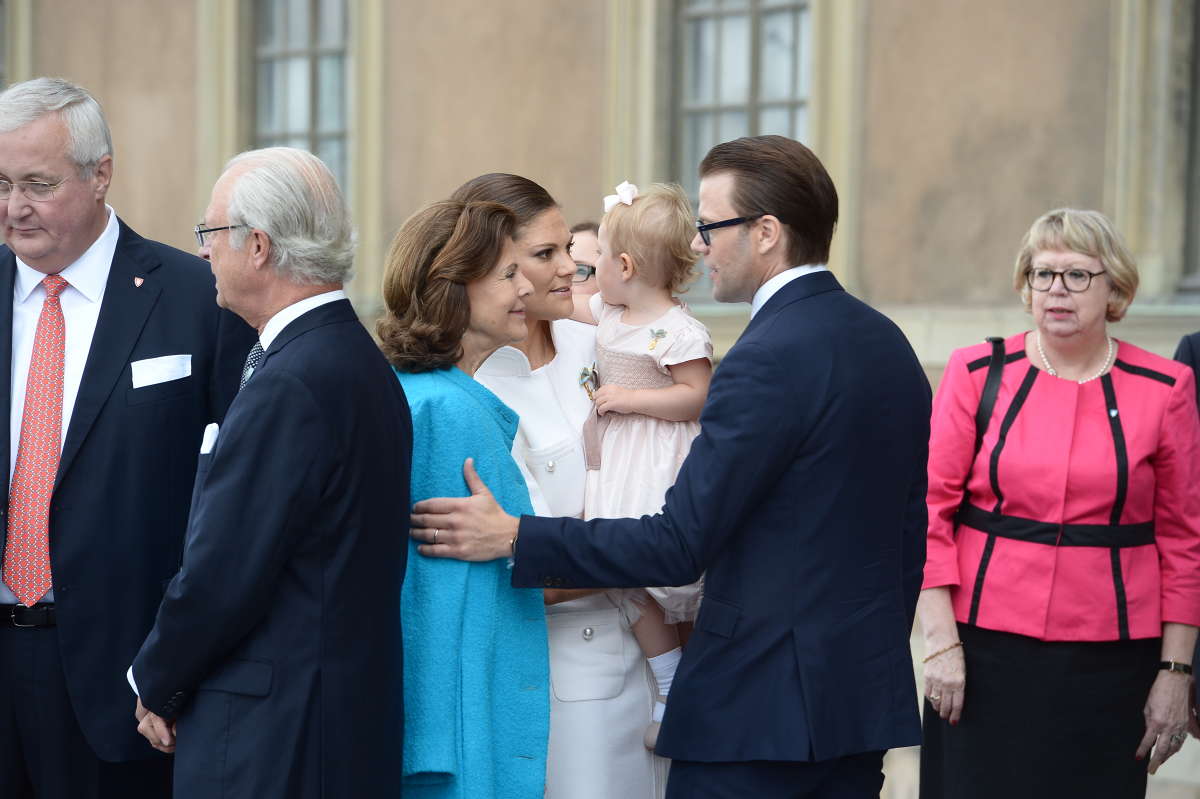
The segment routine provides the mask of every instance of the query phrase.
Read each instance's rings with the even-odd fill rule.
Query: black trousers
[[[710,763],[672,760],[665,799],[812,799],[878,799],[883,784],[882,763],[884,752],[872,752],[812,763],[765,761]]]
[[[170,799],[172,759],[147,747],[149,760],[110,764],[100,760],[88,744],[76,718],[65,683],[56,627],[18,628],[0,626],[0,796],[4,799]],[[133,714],[135,698],[131,690],[129,724],[136,725]]]

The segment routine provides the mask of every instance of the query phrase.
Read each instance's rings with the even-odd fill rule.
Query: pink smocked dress
[[[599,421],[599,459],[591,452],[589,467],[585,497],[585,518],[638,517],[659,512],[700,427],[697,421],[669,421],[641,414],[608,413]],[[694,360],[712,358],[713,350],[707,328],[680,306],[675,306],[649,325],[629,325],[620,320],[625,307],[608,305],[596,293],[590,305],[598,324],[596,347],[596,371],[599,385],[614,384],[633,389],[660,389],[674,385],[668,367]],[[647,588],[647,592],[663,607],[667,623],[695,620],[701,596],[701,582],[676,588]]]

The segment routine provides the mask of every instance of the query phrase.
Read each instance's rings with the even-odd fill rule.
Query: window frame
[[[348,195],[354,167],[351,149],[352,137],[350,128],[352,105],[350,94],[353,74],[351,51],[353,40],[352,0],[332,0],[340,4],[342,16],[342,37],[338,45],[322,44],[320,40],[322,0],[303,0],[308,15],[307,40],[303,48],[286,43],[286,31],[292,7],[288,0],[278,0],[281,10],[281,18],[276,20],[281,26],[277,44],[265,46],[260,42],[258,28],[263,0],[253,0],[247,15],[250,70],[247,83],[251,112],[247,117],[248,139],[252,147],[286,146],[301,138],[305,139],[304,148],[320,156],[323,142],[340,141],[342,150],[341,164],[331,164],[343,191]],[[308,98],[307,126],[303,131],[289,130],[286,123],[287,107],[280,113],[284,120],[282,129],[265,134],[260,128],[258,113],[263,101],[259,92],[261,71],[265,64],[271,63],[281,70],[291,59],[303,58],[307,64]],[[326,129],[320,128],[320,68],[321,58],[329,56],[341,56],[342,93],[338,127]],[[286,103],[286,97],[276,101]]]

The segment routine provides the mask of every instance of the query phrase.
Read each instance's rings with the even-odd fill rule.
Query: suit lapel
[[[62,480],[126,367],[130,354],[161,291],[154,281],[146,276],[160,265],[141,246],[141,238],[121,221],[120,232],[99,315],[65,441],[56,481],[56,487]],[[135,285],[134,277],[146,278],[140,285]],[[11,315],[11,300],[7,312]]]

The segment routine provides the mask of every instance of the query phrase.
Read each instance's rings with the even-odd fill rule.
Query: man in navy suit
[[[113,174],[112,141],[101,107],[86,91],[63,80],[41,78],[10,86],[0,97],[0,223],[7,246],[0,248],[0,407],[11,428],[0,440],[9,479],[3,482],[0,593],[0,795],[6,799],[93,799],[107,797],[162,799],[170,795],[171,759],[153,751],[131,728],[125,670],[151,626],[165,586],[179,566],[198,446],[206,423],[221,419],[236,390],[243,354],[254,332],[233,314],[216,308],[213,276],[201,259],[138,236],[104,202]]]
[[[881,790],[883,750],[920,743],[920,728],[908,640],[922,576],[926,527],[926,463],[930,405],[929,385],[909,344],[893,323],[847,293],[825,267],[837,214],[837,192],[819,160],[803,144],[768,135],[715,146],[702,162],[698,234],[692,246],[704,256],[719,302],[751,302],[751,322],[714,375],[698,435],[660,514],[634,519],[511,518],[501,512],[471,470],[472,498],[426,500],[415,507],[413,533],[425,555],[479,560],[514,555],[513,585],[564,588],[687,584],[706,572],[705,596],[671,693],[656,752],[673,760],[667,797],[874,797]]]
[[[1197,375],[1197,402],[1200,406],[1200,332],[1195,332],[1181,338],[1174,355],[1174,359],[1190,366]],[[1191,715],[1190,730],[1194,736],[1200,737],[1200,723],[1197,719],[1196,711],[1200,706],[1200,683],[1193,687],[1193,711]],[[1200,666],[1200,641],[1198,641],[1194,654],[1193,662],[1196,666]]]
[[[353,258],[353,230],[335,179],[319,158],[299,149],[275,148],[244,153],[231,161],[215,186],[198,235],[217,280],[217,299],[259,331],[259,340],[247,358],[241,388],[221,428],[206,431],[180,572],[167,589],[153,628],[132,665],[130,680],[138,694],[139,729],[157,748],[176,751],[175,797],[294,799],[398,795],[402,724],[400,590],[406,562],[412,425],[399,382],[341,291]]]
[[[1174,355],[1175,360],[1191,366],[1193,370],[1197,372],[1197,377],[1200,378],[1200,332],[1195,332],[1182,338]],[[1197,400],[1200,405],[1200,379],[1197,379]]]

